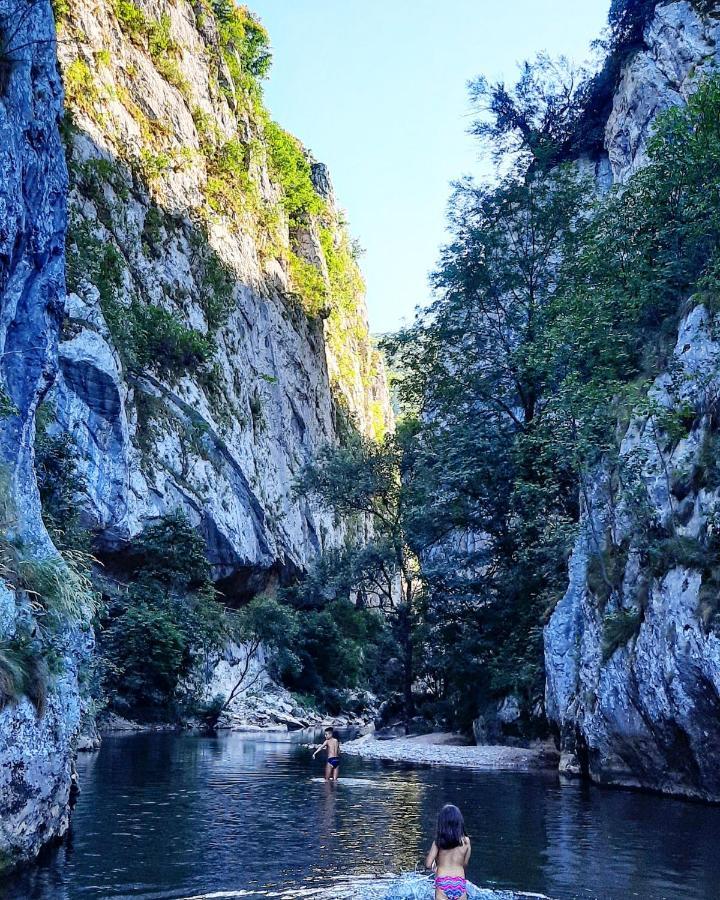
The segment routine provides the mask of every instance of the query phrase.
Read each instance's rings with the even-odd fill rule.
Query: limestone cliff
[[[64,290],[64,249],[66,218],[67,172],[58,127],[63,97],[55,59],[53,20],[49,2],[29,3],[0,0],[0,285],[1,310],[0,333],[0,507],[3,518],[0,559],[0,789],[0,870],[17,857],[30,859],[44,842],[66,831],[71,783],[71,746],[80,717],[77,684],[77,658],[82,644],[75,629],[66,622],[52,624],[51,598],[39,590],[42,573],[61,572],[62,565],[43,525],[33,466],[35,414],[55,375]],[[47,632],[52,629],[56,660],[53,675],[41,672]],[[40,683],[42,675],[51,680],[47,698]]]
[[[717,614],[718,586],[714,549],[718,495],[717,464],[717,400],[720,371],[715,317],[700,305],[683,317],[668,371],[654,382],[645,405],[650,411],[631,421],[621,445],[620,463],[637,471],[648,499],[649,515],[674,535],[651,562],[633,545],[627,503],[617,496],[611,472],[598,472],[585,505],[581,533],[571,559],[569,589],[555,610],[545,632],[548,716],[558,727],[562,750],[561,771],[572,775],[582,773],[600,782],[648,788],[720,801],[720,649]],[[674,104],[683,103],[699,77],[718,63],[719,5],[682,2],[660,3],[644,33],[644,45],[624,67],[606,130],[606,149],[615,179],[622,182],[646,160],[645,150],[656,114]],[[688,410],[688,430],[678,441],[669,437],[659,423],[665,411]]]
[[[327,171],[297,140],[272,122],[262,103],[261,81],[269,64],[267,35],[248,11],[223,0],[0,0],[0,340],[0,438],[3,535],[0,607],[0,867],[31,856],[67,828],[73,757],[82,710],[78,668],[91,646],[92,596],[85,559],[59,555],[44,526],[32,447],[50,441],[72,462],[71,503],[99,558],[119,564],[147,523],[181,509],[205,538],[213,574],[228,602],[241,601],[301,571],[317,551],[344,540],[346,526],[292,493],[295,475],[321,446],[343,440],[352,428],[377,437],[392,424],[382,363],[369,335],[360,272]]]
[[[326,169],[267,117],[257,82],[266,62],[261,52],[253,57],[252,42],[264,39],[261,27],[249,14],[222,3],[158,0],[85,2],[77,0],[61,16],[59,55],[67,92],[70,208],[68,315],[59,352],[61,376],[53,396],[59,427],[73,436],[84,490],[84,521],[97,535],[101,553],[119,550],[153,518],[181,507],[205,534],[215,572],[227,592],[243,597],[302,568],[315,551],[342,538],[342,527],[291,494],[295,474],[319,446],[336,439],[352,422],[366,433],[381,433],[391,422],[382,365],[369,337],[359,272]],[[312,179],[311,196],[302,181]]]

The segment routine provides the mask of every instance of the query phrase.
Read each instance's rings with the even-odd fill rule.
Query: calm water
[[[143,735],[107,738],[100,753],[80,756],[79,768],[83,787],[69,842],[0,892],[7,899],[146,898],[308,896],[311,888],[365,875],[412,870],[422,858],[438,806],[448,800],[462,807],[474,845],[469,876],[480,885],[540,892],[554,898],[602,898],[606,900],[633,898],[716,898],[720,896],[720,808],[619,791],[601,791],[539,775],[469,773],[464,771],[404,767],[344,759],[342,780],[336,789],[314,780],[322,769],[298,743],[282,737]]]

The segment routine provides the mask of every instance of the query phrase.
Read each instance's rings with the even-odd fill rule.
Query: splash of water
[[[321,888],[310,887],[290,888],[264,892],[244,891],[222,891],[185,898],[185,900],[226,900],[272,898],[279,900],[434,900],[434,885],[432,879],[418,874],[407,874],[400,876],[359,876],[352,879],[331,879],[333,886]],[[540,895],[487,890],[468,883],[468,900],[548,900]]]

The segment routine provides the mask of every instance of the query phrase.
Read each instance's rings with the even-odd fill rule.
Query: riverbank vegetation
[[[412,327],[387,343],[405,371],[399,390],[407,417],[417,425],[407,451],[414,458],[412,491],[424,501],[413,509],[410,540],[423,548],[424,626],[421,634],[428,650],[419,671],[435,685],[450,716],[466,725],[484,704],[511,693],[521,698],[526,717],[542,702],[544,683],[541,628],[567,585],[566,567],[581,508],[592,509],[591,481],[602,459],[612,474],[613,489],[625,498],[634,518],[633,546],[643,555],[661,552],[661,531],[675,544],[674,524],[648,520],[643,481],[618,454],[624,424],[633,413],[650,420],[663,447],[685,437],[698,413],[679,402],[666,409],[643,409],[640,401],[655,377],[667,369],[681,314],[698,302],[715,309],[720,240],[719,156],[720,80],[713,78],[700,85],[685,109],[673,109],[660,118],[649,146],[649,164],[622,188],[603,193],[573,165],[547,167],[548,108],[493,122],[497,139],[512,138],[517,152],[510,173],[491,186],[462,183],[452,198],[452,235],[435,276],[437,299]],[[642,616],[642,597],[636,610],[608,621],[605,657],[635,633]],[[619,591],[600,555],[607,551],[605,534],[597,539],[598,575],[608,595]],[[534,138],[538,122],[546,134]]]

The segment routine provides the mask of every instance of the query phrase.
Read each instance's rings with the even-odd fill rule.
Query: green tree
[[[276,664],[282,659],[282,667],[291,665],[290,658],[295,659],[292,648],[296,642],[299,628],[296,615],[291,608],[271,598],[261,596],[255,598],[240,610],[231,614],[226,636],[241,647],[242,658],[237,667],[233,685],[226,697],[217,697],[206,711],[206,723],[211,728],[215,728],[220,716],[240,694],[250,691],[268,671],[267,661]]]
[[[409,722],[414,710],[413,683],[415,672],[414,662],[413,629],[416,619],[421,585],[417,557],[409,545],[405,529],[405,495],[401,476],[404,466],[403,444],[398,435],[394,434],[377,443],[355,434],[343,447],[328,446],[304,471],[298,483],[298,492],[315,499],[338,515],[354,522],[359,529],[369,526],[369,534],[332,557],[336,579],[360,605],[376,605],[392,622],[400,645],[402,657],[402,690],[405,721]],[[308,588],[311,596],[317,596],[317,580],[311,578]]]
[[[219,652],[231,635],[230,623],[223,605],[218,601],[210,576],[204,541],[183,514],[173,514],[147,528],[123,556],[121,569],[113,579],[117,564],[113,560],[102,577],[109,603],[98,623],[98,647],[103,675],[102,690],[117,711],[151,718],[172,716],[181,707],[193,707],[200,695],[206,661]]]
[[[464,183],[455,192],[451,215],[453,239],[443,252],[434,283],[439,297],[411,328],[385,343],[402,370],[399,392],[406,414],[414,420],[404,458],[413,475],[406,485],[405,523],[410,544],[421,559],[425,590],[422,665],[437,698],[447,704],[450,716],[467,726],[478,699],[468,700],[468,681],[483,695],[516,690],[531,706],[542,693],[541,619],[564,577],[564,561],[577,513],[577,494],[573,462],[542,437],[559,429],[555,410],[547,405],[547,386],[553,375],[550,332],[562,258],[575,252],[576,222],[588,204],[589,188],[574,168],[568,166],[552,169],[515,170],[493,187]]]
[[[532,62],[523,63],[518,81],[510,88],[503,82],[492,83],[482,76],[470,84],[471,99],[479,113],[471,131],[491,146],[496,161],[502,162],[519,157],[525,166],[531,165],[547,169],[567,159],[570,155],[584,110],[590,81],[587,71],[572,66],[566,58],[553,59],[542,53]]]
[[[491,185],[462,184],[456,192],[451,213],[452,240],[443,253],[435,279],[437,299],[412,328],[386,342],[401,372],[400,395],[406,414],[414,418],[414,432],[403,453],[413,480],[404,486],[407,541],[421,557],[424,583],[420,669],[453,717],[466,725],[482,703],[512,691],[530,707],[543,696],[541,626],[565,587],[567,555],[582,506],[591,509],[599,464],[607,473],[608,492],[623,494],[625,507],[638,516],[637,534],[650,557],[669,550],[672,539],[654,521],[642,521],[649,508],[635,467],[619,457],[618,442],[630,414],[643,414],[642,400],[652,379],[667,368],[681,313],[697,301],[716,309],[720,212],[720,80],[712,78],[698,87],[685,108],[673,109],[659,119],[649,149],[649,165],[622,188],[601,196],[569,166],[538,164],[542,154],[530,152],[521,128],[497,108],[496,137],[513,157],[515,169]],[[538,98],[529,75],[510,96],[541,110],[531,123],[540,133],[535,146],[558,147],[569,133],[565,119],[550,128],[542,116],[553,108]],[[673,442],[695,413],[678,406],[679,417],[648,408],[645,413],[659,446]],[[618,590],[612,556],[628,549],[605,547],[606,535],[595,535],[600,594]],[[469,683],[477,686],[475,697],[462,688]],[[686,552],[676,539],[671,553]]]

